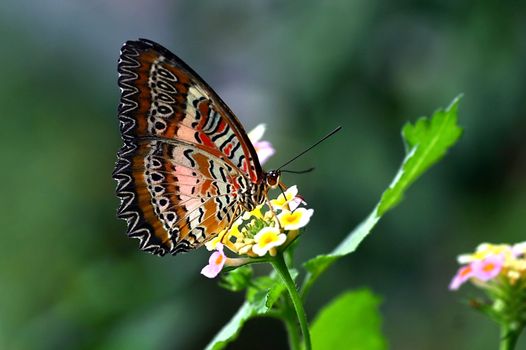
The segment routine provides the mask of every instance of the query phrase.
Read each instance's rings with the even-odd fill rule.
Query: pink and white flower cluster
[[[449,290],[457,290],[461,285],[470,280],[478,284],[494,281],[503,276],[510,284],[515,284],[518,280],[526,277],[526,242],[522,242],[514,245],[502,244],[494,244],[484,243],[479,245],[474,253],[470,254],[463,254],[458,257],[458,262],[463,265],[458,271],[452,280],[449,286]]]
[[[214,252],[209,260],[209,264],[202,269],[201,273],[210,279],[216,277],[225,266],[237,266],[247,263],[250,258],[258,258],[268,255],[275,256],[279,249],[285,248],[299,235],[299,230],[308,224],[314,211],[301,206],[306,204],[298,194],[297,186],[292,186],[269,203],[271,207],[264,211],[264,205],[257,206],[252,212],[247,212],[241,217],[229,228],[221,232],[206,244],[207,249]],[[224,246],[241,258],[228,258],[223,250]]]

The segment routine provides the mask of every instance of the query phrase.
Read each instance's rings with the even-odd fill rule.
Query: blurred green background
[[[249,129],[262,122],[268,125],[267,137],[279,151],[266,167],[278,166],[338,124],[344,131],[294,164],[296,170],[316,165],[316,171],[307,175],[286,174],[284,182],[297,185],[316,213],[297,250],[298,262],[333,248],[372,209],[398,168],[404,154],[399,132],[404,122],[446,106],[460,91],[465,94],[458,111],[465,135],[448,156],[413,186],[400,206],[388,214],[355,254],[332,267],[313,289],[306,308],[311,319],[323,304],[346,289],[367,286],[383,297],[384,330],[391,349],[496,349],[498,328],[462,303],[470,288],[452,294],[446,287],[457,268],[455,255],[472,250],[480,242],[517,242],[525,239],[526,195],[526,7],[525,1],[480,2],[344,0],[334,1],[129,1],[5,0],[0,2],[1,72],[0,82],[2,183],[0,257],[0,349],[201,349],[240,306],[244,296],[226,292],[198,273],[209,257],[205,249],[181,256],[160,258],[138,251],[136,241],[124,237],[125,223],[115,218],[117,204],[111,172],[121,143],[116,113],[119,95],[115,65],[122,42],[142,36],[159,42],[183,58],[211,84]],[[286,349],[286,334],[277,320],[251,320],[231,349]],[[525,338],[517,348],[526,348]]]

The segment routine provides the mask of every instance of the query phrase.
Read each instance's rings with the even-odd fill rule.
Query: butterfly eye
[[[272,170],[267,173],[266,180],[267,185],[271,188],[275,188],[279,185],[280,171],[274,170]]]

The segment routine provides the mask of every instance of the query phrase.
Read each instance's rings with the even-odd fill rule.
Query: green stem
[[[282,319],[285,325],[287,331],[290,349],[293,350],[300,350],[301,346],[299,334],[300,334],[294,313],[290,314],[290,312],[286,312],[286,313]]]
[[[290,273],[284,259],[282,254],[278,253],[271,262],[274,268],[282,279],[288,291],[298,319],[303,337],[304,341],[305,350],[311,350],[311,343],[310,336],[306,314],[304,310],[302,302],[295,284],[291,277]]]
[[[512,326],[508,324],[503,324],[501,327],[500,341],[500,345],[499,350],[511,350],[515,349],[515,347],[522,329],[522,327]]]

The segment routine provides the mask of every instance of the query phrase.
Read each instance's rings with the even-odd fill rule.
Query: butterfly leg
[[[271,203],[267,193],[265,193],[265,200],[267,205],[272,213],[273,216],[280,230],[280,232],[283,232],[283,229],[280,223],[276,213]]]
[[[279,185],[280,190],[281,188],[282,193],[288,189],[286,185],[281,181],[280,180],[278,187]]]
[[[278,185],[279,189],[280,189],[283,196],[286,201],[286,197],[285,193],[288,188],[287,187],[281,180]],[[287,202],[286,204],[289,210],[290,212],[291,210],[289,203]]]

